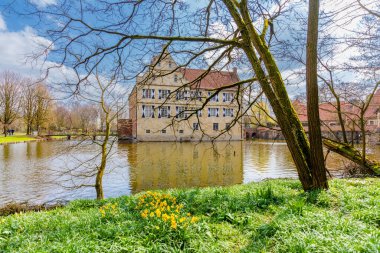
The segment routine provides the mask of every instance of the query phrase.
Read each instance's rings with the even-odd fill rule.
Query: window
[[[234,93],[223,93],[223,102],[232,102],[232,101],[234,97]]]
[[[150,133],[150,130],[148,129],[147,128],[146,133]]]
[[[160,131],[163,133],[166,133],[166,130],[164,129]]]
[[[220,128],[219,127],[218,123],[213,123],[213,130],[216,131]]]
[[[142,92],[142,98],[149,98],[154,99],[154,89],[143,89]]]
[[[176,109],[176,118],[184,118],[186,117],[185,113],[186,109],[186,107],[182,106],[177,106]]]
[[[226,123],[225,128],[225,130],[229,130],[231,126],[231,124],[230,123]]]
[[[369,125],[375,125],[376,122],[373,120],[369,120]]]
[[[164,99],[168,98],[170,94],[170,90],[161,90],[157,91],[159,92],[158,98],[160,99]]]
[[[154,106],[146,105],[142,105],[142,118],[154,118]]]
[[[195,113],[199,116],[197,117],[202,117],[202,110],[199,108],[194,107],[190,107],[189,109],[189,113],[192,114],[196,115],[195,114]]]
[[[208,108],[208,117],[219,117],[219,109],[217,108]]]
[[[199,130],[199,123],[193,123],[193,130]]]
[[[192,90],[194,91],[190,91],[190,97],[191,99],[196,100],[196,99],[201,100],[201,93],[200,91],[196,91]]]
[[[174,78],[174,82],[177,82],[178,81],[178,77],[175,73]]]
[[[169,68],[173,67],[172,66],[172,62],[170,60],[168,63]]]
[[[229,108],[223,108],[223,117],[233,117],[233,109]]]
[[[179,133],[182,134],[184,133],[184,130],[179,130]]]
[[[186,91],[177,91],[176,95],[176,99],[179,100],[184,100],[182,99],[187,100],[188,98],[188,92]]]
[[[208,96],[211,97],[210,101],[214,102],[218,102],[219,101],[218,96],[218,94],[213,95],[215,94],[214,93],[208,92]]]
[[[170,106],[163,106],[159,108],[158,113],[158,118],[166,117],[170,117]]]

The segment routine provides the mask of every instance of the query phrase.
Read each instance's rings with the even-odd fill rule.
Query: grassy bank
[[[17,214],[0,218],[0,252],[359,252],[380,252],[380,179],[371,179],[338,179],[330,181],[331,189],[327,192],[303,193],[299,182],[295,180],[275,180],[223,188],[215,188],[180,190],[173,190],[163,193],[143,193],[135,196],[110,199],[100,202],[86,200],[74,201],[66,207],[44,212]]]
[[[36,139],[35,137],[24,135],[14,135],[12,136],[6,136],[8,137],[1,136],[0,139],[0,144],[11,143],[25,142],[30,141],[35,141]]]
[[[5,136],[0,136],[0,146],[1,144],[14,143],[19,143],[31,141],[40,141],[44,139],[41,137],[36,137],[30,136],[23,134],[18,134],[18,133],[16,134],[11,136],[3,137]],[[49,138],[45,140],[66,140],[67,138],[67,136],[49,136]]]

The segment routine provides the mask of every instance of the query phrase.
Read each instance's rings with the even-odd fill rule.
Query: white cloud
[[[24,76],[29,76],[37,79],[46,77],[47,69],[50,68],[46,82],[52,85],[59,83],[75,82],[76,78],[75,72],[72,68],[65,66],[60,66],[56,63],[51,61],[44,61],[50,51],[45,49],[51,45],[51,41],[38,35],[35,30],[28,26],[26,26],[23,30],[17,31],[0,30],[0,73],[4,71],[11,71]],[[42,57],[34,57],[37,55],[42,55]]]
[[[4,31],[7,30],[7,27],[5,22],[1,14],[0,15],[0,31]]]
[[[30,3],[34,4],[39,8],[44,8],[50,5],[55,5],[57,2],[57,0],[29,0]]]
[[[22,30],[17,32],[5,31],[0,31],[0,70],[10,70],[24,72],[26,71],[29,72],[33,69],[32,62],[28,61],[28,56],[31,56],[36,53],[43,51],[43,47],[44,48],[52,42],[44,38],[37,35],[33,29],[29,27],[26,27]]]

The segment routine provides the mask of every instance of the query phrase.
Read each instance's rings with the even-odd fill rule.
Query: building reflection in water
[[[243,182],[243,161],[242,142],[218,142],[213,145],[210,143],[151,143],[123,144],[127,150],[127,154],[129,165],[129,169],[132,193],[138,192],[151,189],[157,189],[194,187],[221,186],[239,184]]]

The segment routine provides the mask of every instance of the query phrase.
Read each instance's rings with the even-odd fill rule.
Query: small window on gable
[[[160,131],[163,133],[166,133],[166,130],[164,129]]]
[[[179,133],[182,134],[184,133],[184,130],[179,130]]]
[[[178,81],[178,77],[175,73],[174,78],[174,82],[177,82]]]
[[[146,133],[150,133],[150,130],[148,129],[147,128]]]
[[[172,62],[170,60],[168,63],[169,68],[173,67],[172,66]]]

